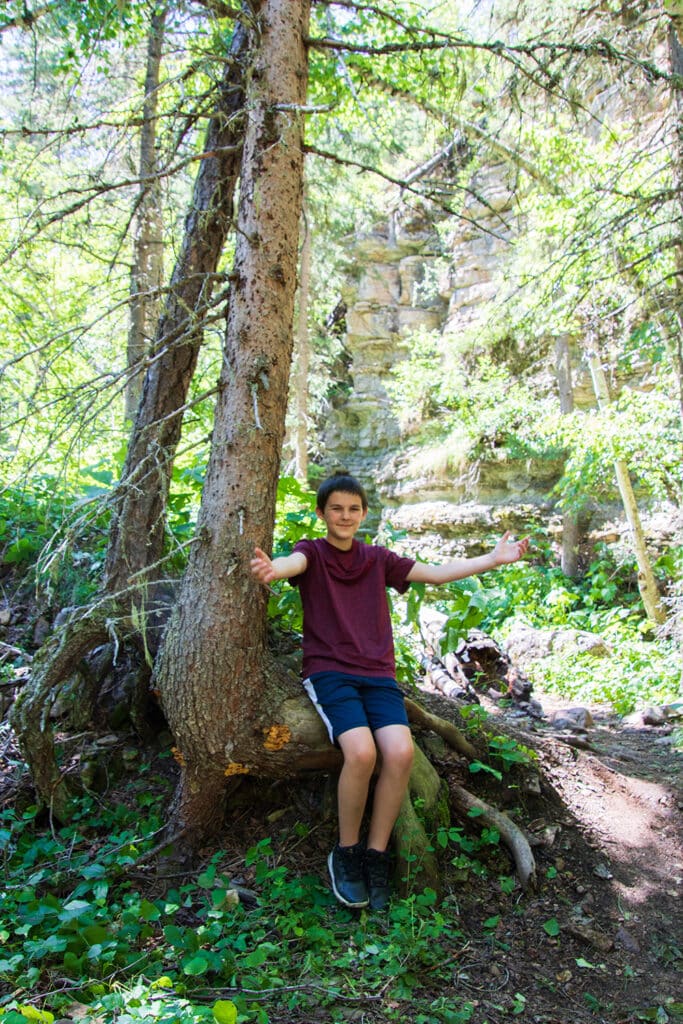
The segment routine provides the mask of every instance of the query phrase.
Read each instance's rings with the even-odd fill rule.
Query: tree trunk
[[[40,797],[52,806],[56,817],[62,818],[68,807],[68,791],[58,764],[50,713],[60,686],[97,644],[108,641],[111,629],[141,631],[145,623],[141,597],[152,574],[143,572],[161,559],[164,537],[164,513],[173,461],[189,386],[203,335],[204,319],[210,307],[215,272],[232,220],[234,195],[243,138],[243,62],[247,39],[246,30],[238,23],[221,83],[216,112],[211,119],[180,253],[173,275],[165,311],[157,328],[153,355],[150,359],[121,481],[116,493],[102,588],[116,602],[108,604],[106,615],[91,611],[92,630],[86,630],[78,616],[66,625],[55,642],[47,646],[43,656],[34,663],[31,679],[16,703],[13,722]],[[122,601],[122,593],[137,582],[141,592],[128,602]]]
[[[670,17],[669,28],[669,59],[672,76],[676,76],[672,82],[672,101],[674,125],[675,158],[673,164],[673,175],[679,207],[683,210],[683,90],[680,84],[683,80],[683,16],[678,15]],[[683,423],[683,237],[679,236],[675,251],[675,256],[678,275],[675,281],[676,294],[675,321],[678,328],[674,335],[671,347],[671,354],[677,377],[679,414]]]
[[[235,186],[239,172],[243,134],[243,68],[247,39],[246,29],[238,22],[219,89],[218,105],[210,123],[180,252],[171,280],[166,306],[158,324],[147,368],[141,397],[120,482],[116,491],[104,575],[104,588],[110,593],[124,591],[135,577],[158,562],[163,552],[166,500],[188,392],[202,340],[206,319],[211,310],[216,268],[232,223]]]
[[[670,68],[672,73],[672,101],[675,148],[673,166],[673,175],[679,208],[683,211],[683,87],[683,14],[673,15],[669,8],[670,19],[668,36]],[[679,416],[683,424],[683,238],[680,233],[674,251],[677,273],[674,283],[675,292],[674,329],[671,333],[670,349],[677,380]],[[679,647],[683,647],[683,588],[680,581],[674,586],[673,610],[675,619],[674,635],[678,638]],[[683,539],[683,525],[679,525],[677,540],[679,545]],[[681,671],[681,683],[683,687],[683,665]],[[683,523],[683,517],[679,516],[679,524]]]
[[[267,0],[255,5],[251,31],[255,49],[247,91],[248,118],[244,145],[235,264],[213,437],[197,531],[181,593],[171,616],[155,670],[165,713],[176,740],[182,770],[174,824],[188,831],[192,843],[211,830],[223,801],[227,775],[259,771],[289,738],[286,726],[274,719],[275,695],[266,688],[266,591],[252,580],[248,565],[254,544],[268,549],[271,544],[292,348],[292,328],[303,173],[303,129],[301,109],[306,97],[309,0]]]
[[[573,413],[574,407],[569,344],[567,335],[562,335],[555,340],[555,368],[559,391],[561,414],[566,415]],[[578,575],[578,555],[580,534],[578,517],[575,513],[564,512],[562,522],[562,537],[561,568],[566,577],[573,578]]]
[[[308,310],[310,290],[311,266],[311,227],[305,204],[302,222],[302,233],[295,355],[294,393],[296,421],[295,430],[295,475],[298,480],[306,483],[308,472],[308,381],[310,362],[310,346],[308,330]]]
[[[109,608],[103,608],[85,618],[75,617],[69,628],[56,633],[37,655],[33,662],[30,682],[20,692],[11,711],[11,721],[23,754],[29,765],[37,793],[57,820],[68,821],[72,793],[67,779],[59,763],[55,747],[50,713],[60,691],[81,660],[99,644],[106,643],[110,635]]]
[[[638,586],[648,619],[660,625],[666,621],[666,614],[652,569],[647,551],[636,499],[633,490],[626,461],[617,458],[614,463],[618,486],[627,520],[631,529],[638,568]],[[599,408],[603,409],[611,403],[607,383],[598,353],[594,350],[587,354],[593,385]]]
[[[163,229],[160,189],[156,164],[156,120],[161,59],[166,15],[166,8],[152,11],[149,30],[139,165],[140,193],[138,201],[131,281],[131,305],[127,352],[127,365],[129,373],[124,396],[126,421],[133,421],[139,403],[143,377],[142,364],[150,345],[159,315],[160,294],[163,278]]]

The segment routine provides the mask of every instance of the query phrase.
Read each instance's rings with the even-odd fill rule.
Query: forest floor
[[[667,729],[627,723],[600,707],[590,707],[594,722],[589,734],[593,750],[577,750],[555,739],[548,725],[525,718],[520,729],[528,729],[528,744],[539,746],[544,769],[542,793],[519,801],[524,805],[518,822],[545,842],[534,849],[540,879],[534,891],[504,893],[498,880],[513,871],[505,850],[493,850],[486,876],[445,867],[445,888],[457,905],[465,943],[452,962],[452,981],[433,985],[429,995],[454,1007],[472,1003],[471,1024],[496,1024],[517,1019],[525,1024],[634,1024],[638,1021],[683,1022],[683,848],[681,829],[683,802],[683,758],[670,743]],[[319,822],[302,842],[290,844],[292,823],[301,819],[303,793],[299,789],[288,808],[275,813],[274,848],[282,843],[283,861],[291,872],[316,873],[326,880],[326,857],[334,837],[334,820]],[[263,809],[248,812],[230,828],[235,854],[263,836]],[[371,1024],[387,1019],[380,1004],[370,1003],[345,1010],[348,1019]],[[438,763],[440,774],[460,785],[468,783],[457,757]],[[564,705],[560,700],[534,692],[546,716]],[[322,1009],[320,1018],[307,1017],[305,1024],[319,1024],[330,1019]],[[495,782],[488,794],[496,802]],[[409,1008],[402,1019],[412,1020]]]
[[[557,740],[542,741],[545,782],[553,785],[564,806],[563,817],[557,821],[557,802],[540,796],[539,817],[526,827],[553,840],[537,854],[541,880],[536,892],[520,896],[513,912],[501,911],[495,894],[486,882],[463,900],[462,912],[471,941],[470,954],[478,966],[469,972],[469,983],[481,1004],[481,1020],[501,1020],[493,1006],[516,1007],[519,1020],[551,1024],[588,1021],[622,1022],[683,1020],[683,757],[673,748],[666,731],[622,720],[599,706],[589,706],[594,721],[588,735],[593,751],[561,748]],[[497,948],[484,933],[483,920],[501,914],[497,930],[501,945]],[[562,701],[534,692],[547,716],[563,707]],[[531,736],[543,735],[548,727],[530,722]],[[548,934],[548,922],[557,921],[558,935]],[[544,802],[549,818],[542,816]]]
[[[438,1002],[454,1011],[437,1019],[496,1024],[517,1020],[525,1024],[631,1024],[641,1021],[683,1023],[683,848],[681,822],[683,807],[683,757],[671,744],[671,726],[654,727],[619,718],[600,706],[588,706],[594,720],[586,735],[592,749],[578,749],[558,739],[547,719],[568,703],[534,690],[545,715],[542,720],[520,716],[519,710],[488,703],[486,709],[525,744],[539,752],[540,793],[527,792],[515,770],[504,788],[483,771],[473,778],[457,754],[430,752],[445,781],[467,787],[512,815],[529,835],[536,838],[537,885],[526,893],[512,886],[513,866],[504,847],[492,845],[471,855],[485,866],[481,871],[453,863],[460,850],[450,850],[442,857],[447,914],[456,914],[462,938],[444,948],[449,970],[419,977],[420,1005]],[[269,836],[275,858],[292,876],[316,875],[327,885],[326,858],[335,837],[333,781],[316,777],[306,784],[285,782],[265,787],[258,800],[246,796],[227,824],[221,840],[226,868],[240,884],[259,891],[253,869],[245,865],[245,852]],[[375,996],[337,1008],[334,1018],[373,1024],[390,1019],[425,1022],[425,1015],[405,1001],[389,1006]],[[334,1017],[322,1005],[319,1014],[303,1016],[284,1011],[277,1024],[327,1024]],[[141,882],[153,899],[163,881],[154,871]],[[431,711],[447,712],[447,698],[424,694]],[[175,764],[166,756],[166,787],[175,784]],[[349,913],[330,903],[330,915]],[[125,780],[116,798],[126,801]],[[469,1016],[457,1016],[464,1005]]]

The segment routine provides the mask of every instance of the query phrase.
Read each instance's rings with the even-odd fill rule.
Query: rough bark
[[[432,888],[439,892],[439,871],[433,838],[438,828],[449,824],[448,807],[444,784],[429,760],[416,743],[415,748],[415,758],[407,792],[402,803],[393,836],[396,858],[399,887],[405,893],[413,889]],[[420,805],[420,817],[415,811],[416,804]]]
[[[683,211],[683,19],[682,13],[674,14],[669,7],[670,18],[668,38],[670,67],[672,74],[672,104],[674,139],[674,180],[679,208]],[[672,361],[676,372],[679,415],[683,424],[683,236],[680,232],[675,250],[676,263],[674,329],[670,335],[670,349]],[[683,644],[683,591],[680,584],[675,588],[672,605],[674,617],[674,635],[678,637],[679,646]],[[681,682],[683,685],[683,665],[681,671]],[[682,526],[678,532],[681,541]]]
[[[139,175],[141,186],[137,211],[131,279],[131,299],[127,354],[128,377],[124,397],[126,421],[133,421],[139,403],[143,379],[142,364],[151,342],[158,318],[163,274],[163,226],[159,180],[156,174],[156,133],[159,80],[166,15],[166,7],[152,12],[149,26],[143,109],[143,120],[140,137]]]
[[[77,618],[65,624],[58,637],[41,652],[15,710],[13,722],[40,798],[52,805],[57,818],[68,812],[68,794],[58,762],[50,716],[56,693],[84,657],[110,637],[104,620],[116,621],[118,629],[138,632],[145,613],[143,605],[149,579],[144,570],[160,561],[164,537],[164,512],[174,454],[178,440],[187,393],[201,343],[204,318],[210,305],[215,271],[232,221],[234,196],[243,139],[243,68],[247,38],[244,28],[238,23],[220,86],[217,107],[209,126],[179,258],[175,267],[165,310],[159,322],[123,473],[115,499],[102,591],[118,599],[103,616],[99,611],[91,612],[90,625]],[[139,590],[123,598],[132,582],[139,583]]]
[[[638,569],[637,583],[647,617],[658,625],[666,622],[666,614],[650,562],[636,500],[625,460],[617,458],[614,463],[617,482],[626,516],[631,532]],[[593,385],[599,408],[605,408],[610,402],[609,390],[598,352],[594,349],[587,354]]]
[[[244,102],[243,83],[247,38],[246,30],[238,22],[219,89],[217,107],[209,126],[178,259],[173,272],[165,307],[158,324],[145,375],[143,389],[120,482],[116,492],[105,567],[104,588],[110,593],[124,591],[136,575],[157,564],[163,552],[166,500],[188,392],[203,337],[205,320],[211,309],[217,265],[233,220],[234,193],[240,165],[244,126],[243,115]]]
[[[29,765],[37,793],[57,820],[68,821],[72,793],[67,778],[58,761],[50,715],[60,690],[75,670],[81,660],[96,647],[109,639],[109,608],[104,608],[86,618],[76,617],[67,628],[59,631],[37,654],[32,665],[31,679],[17,697],[11,712],[11,721],[23,753]]]
[[[672,101],[674,144],[674,159],[673,174],[679,208],[683,211],[683,43],[683,16],[679,14],[670,18],[668,39],[669,45],[669,59],[672,76]],[[683,423],[683,237],[679,237],[675,250],[676,263],[678,274],[675,285],[676,289],[675,322],[678,328],[672,338],[671,353],[677,376],[679,414]]]
[[[302,233],[295,354],[296,366],[293,383],[296,421],[294,438],[295,444],[295,476],[305,483],[308,473],[308,381],[310,361],[310,344],[308,330],[308,312],[311,272],[311,225],[304,205],[304,215],[302,219]]]
[[[247,121],[243,157],[235,264],[211,453],[202,498],[197,535],[181,590],[155,668],[165,712],[183,762],[174,826],[188,828],[191,842],[210,832],[225,795],[225,776],[256,769],[267,748],[279,742],[272,718],[272,695],[267,686],[265,591],[250,578],[249,560],[255,543],[267,550],[271,545],[292,348],[292,332],[303,171],[303,128],[300,110],[306,99],[308,0],[264,0],[253,9],[254,55],[247,90]]]

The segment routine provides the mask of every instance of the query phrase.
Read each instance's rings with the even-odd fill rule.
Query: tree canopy
[[[203,849],[239,804],[240,787],[337,769],[338,762],[293,679],[301,608],[286,587],[259,591],[246,568],[252,546],[284,551],[315,526],[310,489],[330,466],[324,431],[335,410],[367,385],[348,350],[347,300],[362,282],[376,236],[390,239],[406,223],[425,225],[431,263],[414,287],[448,307],[435,329],[390,330],[391,370],[382,381],[397,425],[396,451],[411,471],[444,480],[492,462],[545,460],[558,467],[543,504],[529,513],[535,562],[504,569],[499,585],[456,584],[439,603],[423,584],[394,609],[401,681],[409,686],[419,674],[419,608],[430,601],[443,618],[446,649],[480,626],[503,636],[515,617],[615,638],[620,660],[602,672],[580,652],[572,665],[550,668],[551,680],[570,692],[606,696],[623,713],[647,698],[674,706],[680,689],[680,559],[676,549],[648,552],[644,541],[619,559],[579,528],[587,510],[623,499],[634,538],[639,539],[638,503],[680,509],[683,361],[681,345],[682,21],[676,5],[550,3],[335,2],[300,0],[186,0],[181,4],[55,0],[34,7],[8,1],[0,16],[4,110],[0,124],[0,324],[4,339],[0,385],[0,539],[3,567],[27,588],[42,629],[2,640],[2,667],[15,698],[10,718],[39,803],[60,828],[75,819],[97,771],[84,756],[69,759],[67,735],[83,723],[121,721],[147,741],[157,727],[170,733],[179,784],[160,830],[177,856]],[[449,821],[436,770],[422,753],[401,821],[398,851],[408,878],[434,881],[438,848],[462,839]],[[455,727],[413,705],[413,724],[436,731],[481,777],[532,765],[535,757],[514,738],[492,736],[470,708]],[[70,978],[91,958],[136,956],[118,940],[108,946],[97,889],[90,904],[64,907],[55,940],[32,951],[61,953]],[[515,824],[457,786],[451,802],[511,841],[520,884],[536,878],[533,854]],[[209,923],[196,944],[170,920],[165,925],[189,978],[220,970],[221,940]],[[575,518],[574,542],[586,549],[581,571],[565,575],[547,531],[556,514]],[[458,317],[458,246],[473,244],[486,285]],[[595,395],[572,386],[572,374],[591,366]],[[105,681],[116,676],[125,692],[115,710],[108,706]],[[23,946],[14,969],[30,985],[33,953]],[[154,923],[167,912],[143,901],[130,914]],[[247,967],[258,968],[272,953],[265,931]],[[221,880],[206,920],[233,898]],[[215,1020],[236,1021],[237,1005],[213,1005]],[[241,1020],[267,1020],[243,999]],[[290,481],[286,469],[295,457],[304,481]],[[251,852],[252,864],[265,865],[266,846]],[[94,873],[71,901],[90,896]],[[76,945],[63,931],[79,921]]]

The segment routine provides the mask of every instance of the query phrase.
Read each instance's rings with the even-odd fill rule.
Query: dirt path
[[[496,906],[501,919],[495,942],[477,943],[496,955],[488,970],[493,984],[480,987],[481,1011],[474,1024],[492,1023],[513,1017],[536,1024],[566,1024],[588,1021],[628,1024],[643,1020],[683,1022],[683,847],[681,823],[683,804],[683,758],[670,744],[670,729],[625,723],[598,707],[591,707],[593,722],[585,735],[593,750],[578,749],[556,742],[547,724],[527,723],[531,739],[540,739],[548,778],[565,805],[565,817],[560,821],[538,819],[538,828],[554,840],[537,854],[542,881],[536,894],[520,899],[517,914]],[[469,928],[475,932],[497,904],[483,888],[467,911]],[[548,717],[562,705],[548,696],[535,694]],[[548,800],[547,811],[557,811],[557,802]]]

